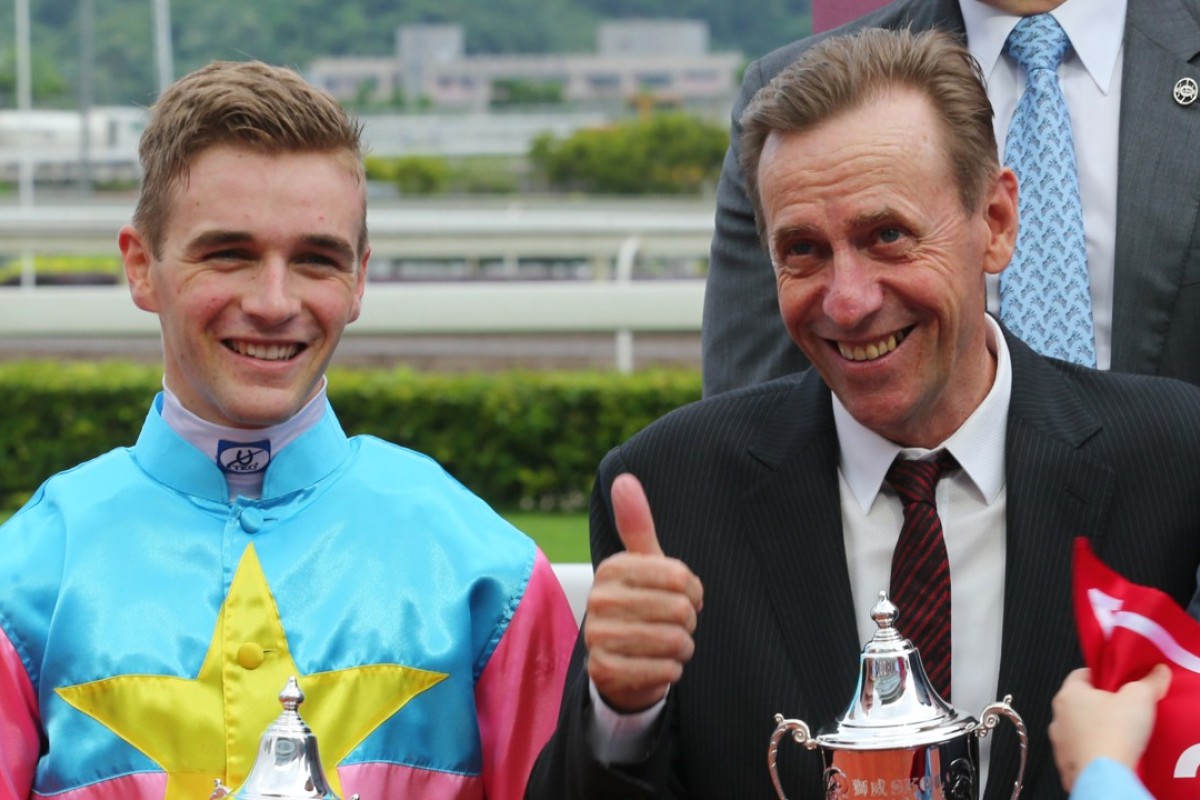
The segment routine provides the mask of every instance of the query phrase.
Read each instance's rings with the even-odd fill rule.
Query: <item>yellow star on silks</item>
[[[293,660],[278,609],[252,544],[246,548],[220,612],[207,653],[195,679],[155,675],[122,675],[55,690],[67,703],[100,722],[160,766],[168,774],[166,800],[193,800],[210,796],[217,778],[233,789],[241,786],[254,763],[262,732],[281,712],[278,695],[290,676],[296,676],[307,699],[299,711],[317,738],[322,766],[336,795],[343,795],[335,766],[381,724],[414,697],[445,679],[449,675],[395,664],[380,664],[302,675]]]

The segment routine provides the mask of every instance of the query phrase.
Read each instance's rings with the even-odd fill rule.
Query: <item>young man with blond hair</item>
[[[345,327],[359,316],[370,253],[358,127],[332,99],[287,70],[256,63],[214,63],[179,80],[155,104],[140,148],[145,180],[132,223],[120,229],[119,244],[133,301],[161,319],[164,378],[137,442],[50,478],[0,531],[0,797],[207,798],[216,781],[239,788],[256,759],[260,734],[280,712],[278,695],[292,675],[307,698],[300,712],[317,736],[323,769],[339,796],[519,799],[534,755],[550,731],[575,624],[561,590],[540,550],[427,457],[369,436],[346,437],[326,397],[325,371]]]

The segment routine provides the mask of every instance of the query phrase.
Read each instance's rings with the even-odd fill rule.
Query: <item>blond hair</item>
[[[365,207],[365,179],[362,166],[361,125],[351,119],[332,96],[310,84],[292,70],[255,61],[241,62],[217,61],[188,74],[168,87],[151,109],[148,124],[141,137],[139,151],[142,173],[141,191],[132,221],[158,258],[174,189],[179,182],[186,182],[191,164],[206,149],[221,145],[241,147],[268,154],[313,152],[343,155],[364,185],[364,215],[358,243],[360,254],[366,246]]]

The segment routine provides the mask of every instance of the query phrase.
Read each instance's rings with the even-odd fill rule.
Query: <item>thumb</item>
[[[1161,663],[1156,665],[1150,673],[1141,680],[1146,684],[1155,702],[1161,700],[1168,693],[1172,678],[1172,670],[1168,665]]]
[[[647,555],[663,555],[659,545],[649,504],[640,481],[631,473],[622,473],[614,479],[611,489],[611,498],[616,527],[622,543],[628,552]]]
[[[1093,687],[1091,672],[1090,668],[1085,667],[1075,669],[1069,673],[1065,682],[1081,682],[1089,687]]]

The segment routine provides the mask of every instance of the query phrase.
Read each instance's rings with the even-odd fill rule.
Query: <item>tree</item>
[[[69,84],[54,61],[43,54],[37,53],[31,55],[30,74],[30,91],[34,106],[39,108],[72,105],[74,101]],[[0,107],[7,108],[15,107],[17,103],[17,83],[15,51],[0,49]]]
[[[439,194],[446,191],[450,175],[449,167],[443,158],[421,156],[409,156],[398,159],[393,166],[393,181],[403,195],[426,195]]]
[[[256,0],[252,4],[220,0],[171,0],[175,71],[178,76],[213,59],[259,59],[304,70],[316,56],[386,56],[394,53],[396,26],[415,22],[456,22],[464,25],[468,53],[587,52],[594,47],[595,25],[602,19],[636,17],[695,18],[709,22],[715,49],[738,49],[753,58],[808,32],[810,0],[753,0],[734,4],[721,0],[502,0],[482,4],[472,0],[340,0]],[[157,93],[151,20],[145,0],[107,0],[96,5],[93,86],[95,104],[148,104]],[[80,67],[79,0],[40,0],[31,6],[35,93],[41,105],[70,105],[75,101]],[[9,44],[0,36],[0,95],[14,79],[3,49]],[[38,86],[39,73],[57,79],[52,86]],[[0,21],[0,33],[9,30]]]
[[[493,82],[490,105],[494,108],[507,108],[538,105],[562,105],[564,98],[564,90],[561,82],[553,81],[541,81],[513,78],[511,79],[499,79]]]
[[[692,194],[701,192],[718,178],[729,137],[724,127],[681,112],[668,112],[619,123],[610,127],[580,130],[563,140],[544,134],[535,140],[530,153],[531,164],[552,189],[618,194]]]

